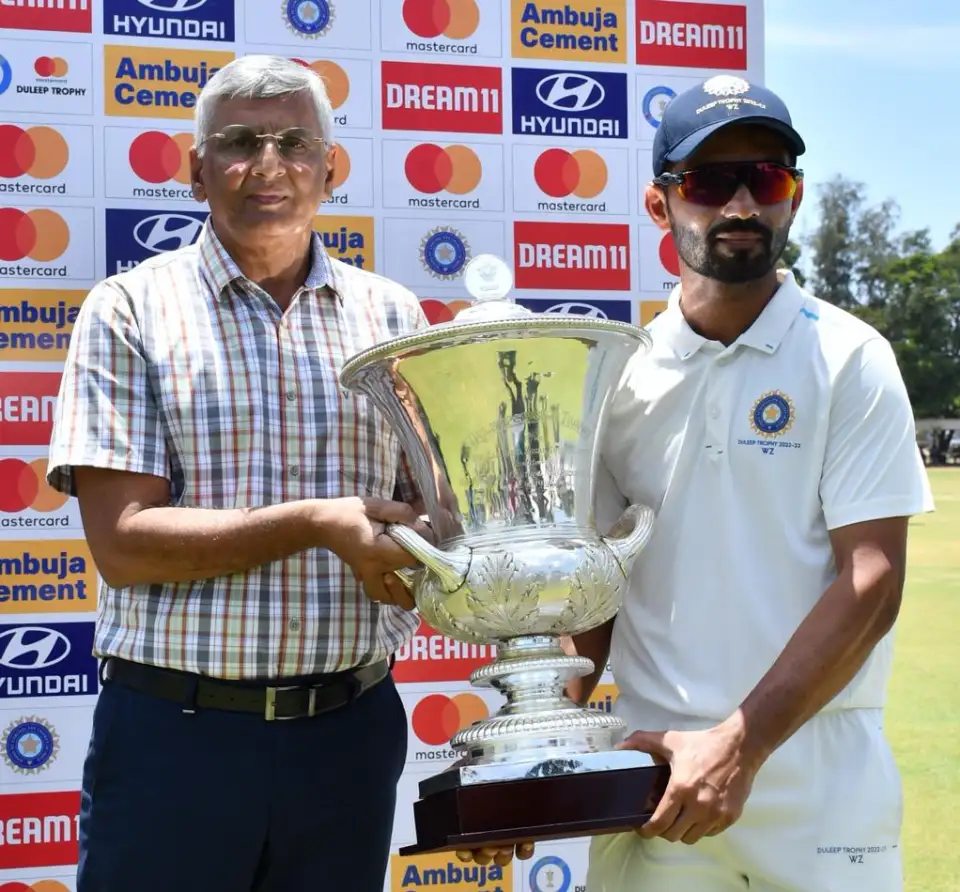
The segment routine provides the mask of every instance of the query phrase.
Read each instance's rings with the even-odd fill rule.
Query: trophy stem
[[[508,639],[498,644],[498,659],[472,673],[471,684],[480,687],[493,687],[505,695],[507,702],[495,715],[477,722],[455,734],[450,746],[463,756],[465,764],[484,764],[494,762],[516,762],[611,750],[626,727],[622,720],[601,710],[580,707],[564,692],[567,681],[592,673],[595,664],[587,658],[567,655],[562,649],[559,636],[533,635]]]

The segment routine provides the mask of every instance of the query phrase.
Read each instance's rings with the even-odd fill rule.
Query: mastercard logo
[[[67,502],[68,497],[49,486],[45,479],[47,464],[47,459],[39,459],[29,462],[14,458],[0,459],[0,513],[15,513],[28,509],[43,513],[58,510]]]
[[[414,732],[421,742],[435,747],[448,743],[454,734],[489,715],[485,701],[477,695],[465,693],[450,697],[439,694],[427,696],[418,703],[413,712],[411,723]]]
[[[68,73],[69,67],[66,61],[62,58],[41,56],[36,59],[34,65],[35,73],[40,77],[64,77]]]
[[[69,888],[65,885],[55,880],[41,880],[30,884],[19,882],[9,882],[0,884],[0,892],[70,892]]]
[[[470,148],[460,145],[453,145],[443,148],[434,144],[420,144],[409,152],[405,161],[405,173],[408,181],[414,188],[423,193],[436,193],[443,190],[455,194],[465,194],[471,192],[479,184],[482,174],[482,165],[476,153]]]
[[[157,131],[148,131],[138,135],[131,143],[128,156],[131,169],[140,179],[150,183],[161,183],[172,180],[186,185],[190,183],[190,170],[189,151],[194,141],[192,135],[187,133],[170,134]]]
[[[429,323],[433,325],[450,321],[462,310],[470,306],[471,302],[467,300],[456,300],[448,302],[434,299],[423,299],[419,302]]]
[[[61,173],[65,168],[69,158],[69,150],[67,142],[57,130],[46,126],[35,126],[24,129],[12,124],[0,124],[0,176],[11,178],[28,175],[37,179],[49,179]]]
[[[680,262],[675,242],[672,233],[668,232],[662,237],[659,247],[659,257],[662,264],[665,269],[674,276],[680,277]]]
[[[472,35],[476,30],[479,23],[479,9],[476,0],[404,0],[402,12],[404,22],[413,33],[424,38],[434,38],[442,35],[452,40],[462,40]]]
[[[334,110],[342,106],[349,96],[350,88],[349,78],[344,69],[335,62],[324,60],[308,63],[303,60],[295,58],[292,60],[312,70],[320,76],[325,82],[327,93]]]
[[[540,189],[548,195],[558,198],[573,194],[581,198],[593,198],[603,191],[608,181],[608,173],[606,163],[599,154],[591,150],[582,150],[571,152],[558,148],[545,151],[537,159],[534,166],[534,178]]]
[[[0,208],[0,261],[16,261],[27,257],[39,262],[53,261],[64,253],[70,241],[70,233],[66,221],[56,212],[46,209],[34,209],[27,212],[14,208]]]

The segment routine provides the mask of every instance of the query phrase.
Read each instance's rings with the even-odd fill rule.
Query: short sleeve
[[[171,477],[163,428],[149,380],[149,369],[134,312],[126,294],[109,282],[97,284],[84,300],[73,329],[60,386],[49,451],[47,481],[53,488],[72,496],[76,495],[73,467],[86,466]]]
[[[875,519],[898,516],[910,516],[934,510],[930,485],[917,442],[913,411],[894,353],[888,341],[878,337],[865,342],[840,371],[834,385],[820,489],[820,495],[827,527],[831,529]]]
[[[598,465],[594,489],[594,505],[596,528],[601,535],[607,534],[622,515],[628,505],[628,499],[620,489],[613,475],[605,461],[601,458]]]

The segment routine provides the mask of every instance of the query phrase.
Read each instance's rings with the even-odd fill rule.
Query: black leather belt
[[[269,686],[244,682],[232,682],[111,658],[107,658],[102,667],[103,682],[114,682],[131,688],[147,695],[182,703],[186,713],[195,712],[197,708],[244,712],[262,715],[266,721],[295,719],[312,717],[347,705],[386,677],[390,667],[386,660],[356,669],[320,678],[316,683],[307,683]]]

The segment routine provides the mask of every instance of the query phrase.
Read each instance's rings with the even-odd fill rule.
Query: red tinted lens
[[[684,183],[679,190],[682,198],[692,203],[713,206],[722,206],[733,198],[741,183],[746,185],[757,202],[764,205],[775,204],[791,198],[796,191],[796,180],[788,170],[774,164],[759,163],[748,165],[717,165],[687,172]]]

